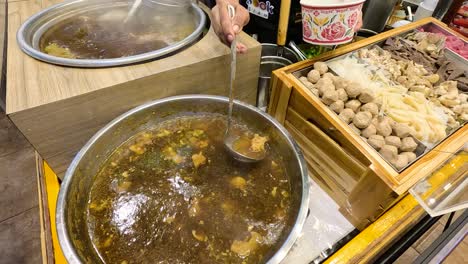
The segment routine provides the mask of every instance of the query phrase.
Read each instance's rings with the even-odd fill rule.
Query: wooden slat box
[[[33,59],[21,51],[16,41],[17,30],[26,19],[48,6],[62,1],[56,0],[40,0],[8,1],[8,23],[6,96],[0,100],[6,103],[6,113],[58,175],[62,177],[73,157],[94,133],[114,118],[128,110],[149,101],[169,96],[185,94],[200,94],[227,95],[229,79],[230,51],[228,47],[221,43],[211,27],[205,36],[196,43],[172,56],[140,64],[118,67],[95,69],[85,69],[56,66]],[[237,67],[236,98],[255,105],[261,50],[260,43],[242,32],[238,40],[247,46],[247,54],[238,56]],[[211,11],[207,7],[202,7],[209,16]]]
[[[451,154],[461,148],[468,138],[468,125],[461,128],[400,173],[384,160],[381,156],[331,110],[322,103],[319,98],[312,94],[293,73],[311,67],[315,61],[325,61],[364,47],[377,43],[389,38],[430,23],[446,28],[445,25],[434,19],[428,18],[412,24],[380,34],[362,41],[351,44],[311,60],[300,62],[278,70],[274,72],[272,80],[272,90],[268,112],[283,124],[293,136],[301,147],[308,164],[310,174],[334,199],[339,204],[341,212],[354,224],[361,229],[373,221],[393,204],[412,186],[419,180],[432,172],[448,159]]]

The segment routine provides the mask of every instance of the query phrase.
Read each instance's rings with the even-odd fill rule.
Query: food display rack
[[[391,37],[397,36],[423,26],[432,24],[442,28],[462,38],[461,36],[447,28],[446,25],[432,18],[427,18],[419,21],[346,46],[312,59],[294,64],[273,72],[271,97],[268,112],[283,124],[293,136],[301,147],[309,167],[310,173],[314,179],[340,206],[340,210],[357,228],[361,229],[373,222],[379,216],[399,200],[415,183],[435,170],[448,159],[451,155],[461,148],[468,138],[468,126],[464,125],[405,169],[399,173],[388,163],[369,145],[345,123],[340,120],[336,114],[322,103],[293,73],[310,68],[318,61],[326,61],[368,46],[379,43]]]

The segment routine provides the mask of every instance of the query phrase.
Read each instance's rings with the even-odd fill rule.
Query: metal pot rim
[[[293,50],[288,47],[284,46],[282,47],[289,52],[294,55],[294,56],[297,60],[296,62],[302,61],[301,60],[298,54]],[[261,43],[261,46],[264,47],[273,47],[271,48],[277,47],[275,48],[281,47],[277,44],[271,43]],[[275,56],[273,55],[266,55],[269,56]],[[293,62],[290,64],[295,63],[295,62],[294,62]],[[276,57],[278,57],[277,55]]]
[[[62,8],[81,2],[86,2],[86,0],[75,0],[57,4],[43,10],[28,18],[20,27],[16,35],[17,41],[20,48],[23,52],[32,57],[39,60],[57,65],[90,68],[96,68],[118,66],[131,64],[146,61],[164,56],[182,48],[196,41],[196,40],[203,32],[206,22],[206,15],[198,5],[194,3],[191,4],[199,20],[199,22],[196,28],[191,34],[181,41],[174,43],[164,48],[157,50],[136,55],[118,58],[106,59],[72,59],[53,56],[47,54],[33,47],[33,43],[29,43],[26,39],[27,30],[35,25],[36,21],[51,13],[60,11]],[[36,30],[32,33],[35,34]]]
[[[66,259],[70,263],[82,263],[71,242],[66,228],[65,213],[64,209],[67,205],[66,197],[75,170],[82,158],[100,137],[106,133],[109,129],[125,119],[142,110],[158,105],[180,100],[202,99],[228,103],[229,99],[227,97],[207,95],[184,95],[180,96],[175,96],[149,102],[128,111],[113,120],[97,132],[82,148],[77,154],[71,163],[66,172],[60,188],[57,202],[56,221],[56,227],[60,246]],[[277,129],[283,134],[286,140],[293,150],[298,161],[302,177],[302,195],[299,209],[295,223],[287,238],[277,252],[268,260],[267,264],[276,264],[282,261],[292,247],[299,236],[307,216],[309,200],[309,182],[307,166],[302,153],[299,147],[287,130],[272,117],[266,113],[255,107],[239,101],[235,100],[234,104],[244,107],[261,115],[265,118]]]

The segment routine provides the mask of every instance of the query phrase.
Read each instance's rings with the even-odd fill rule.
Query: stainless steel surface
[[[261,55],[262,57],[271,56],[277,56],[279,46],[276,44],[266,43],[262,43],[262,50]],[[284,47],[284,51],[282,57],[292,62],[296,62],[300,60],[300,59],[296,53],[290,49],[286,47]]]
[[[368,0],[364,3],[363,10],[363,24],[362,28],[367,29],[378,32],[381,32],[384,28],[388,20],[391,16],[394,8],[398,0],[384,0],[386,1],[378,0]]]
[[[194,112],[198,113],[202,112],[226,114],[228,98],[215,96],[201,95],[188,95],[167,98],[151,102],[133,109],[116,118],[94,135],[86,144],[75,157],[67,171],[61,186],[57,203],[56,218],[58,238],[64,255],[69,263],[101,263],[91,243],[86,227],[86,209],[88,201],[88,196],[95,177],[101,166],[115,149],[130,137],[162,121]],[[309,186],[307,168],[301,151],[284,127],[271,117],[254,107],[235,100],[234,117],[254,129],[269,135],[274,140],[270,142],[274,148],[278,149],[284,161],[285,169],[291,180],[292,207],[294,216],[290,220],[291,229],[282,239],[282,243],[273,256],[269,259],[268,263],[278,263],[284,258],[299,236],[307,214],[309,198]]]
[[[265,157],[266,153],[259,158],[254,158],[244,155],[238,151],[234,150],[233,145],[238,138],[229,133],[231,132],[230,131],[228,127],[224,141],[224,145],[225,147],[232,157],[238,161],[245,163],[254,163],[262,161]]]
[[[140,7],[142,0],[135,0],[132,6],[131,7],[130,11],[129,11],[125,20],[124,19],[124,23],[126,23],[133,17],[136,12],[136,10]]]
[[[447,15],[448,9],[449,11],[451,5],[453,4],[453,0],[442,0],[444,1],[439,1],[439,2],[434,10],[434,13],[431,15],[437,19],[442,20],[442,17],[443,19],[446,13]]]
[[[275,44],[263,43],[262,48],[260,70],[258,85],[257,90],[257,107],[266,107],[269,101],[271,72],[275,70],[299,61],[301,60],[299,56],[293,51],[287,47],[280,47]],[[283,49],[283,56],[281,57],[277,56],[278,52],[281,48]]]
[[[201,35],[205,26],[206,20],[206,14],[195,4],[185,5],[181,6],[170,4],[168,0],[162,1],[144,1],[149,4],[139,9],[144,9],[153,8],[161,13],[176,12],[176,16],[192,13],[194,20],[190,23],[194,23],[195,29],[192,33],[182,40],[161,49],[141,54],[126,57],[107,59],[71,59],[52,56],[40,51],[39,46],[39,41],[43,33],[52,26],[65,19],[75,15],[98,9],[107,10],[113,8],[126,6],[130,7],[133,1],[115,0],[71,0],[55,5],[40,12],[29,18],[20,28],[17,33],[17,40],[20,47],[25,53],[37,59],[54,64],[68,66],[94,68],[101,67],[117,66],[141,62],[165,56],[191,44],[197,40]]]
[[[378,33],[374,31],[369,29],[363,29],[365,28],[358,30],[357,32],[357,36],[365,37],[366,38],[374,36],[378,34]]]
[[[277,56],[279,57],[283,57],[284,53],[284,46],[278,46],[277,52]]]
[[[291,41],[290,40],[289,45],[293,51],[297,54],[301,61],[302,60],[306,60],[307,58],[300,49],[294,41]]]
[[[234,34],[233,39],[230,47],[231,51],[230,76],[229,91],[229,99],[227,127],[226,134],[225,138],[228,138],[230,134],[229,133],[231,126],[232,113],[233,109],[234,91],[234,83],[236,76],[236,64],[237,66],[236,60],[237,50],[236,37]],[[233,6],[232,5],[228,5],[228,12],[231,19],[235,18],[235,10]],[[232,150],[232,146],[226,145],[230,150]]]

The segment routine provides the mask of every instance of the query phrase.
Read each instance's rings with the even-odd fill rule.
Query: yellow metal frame
[[[52,239],[54,252],[54,256],[55,264],[66,264],[67,262],[63,254],[59,244],[56,228],[55,216],[56,210],[56,204],[60,187],[57,175],[55,174],[46,162],[43,162],[44,174],[46,185],[47,195],[48,209],[49,207],[50,222],[52,235]]]

